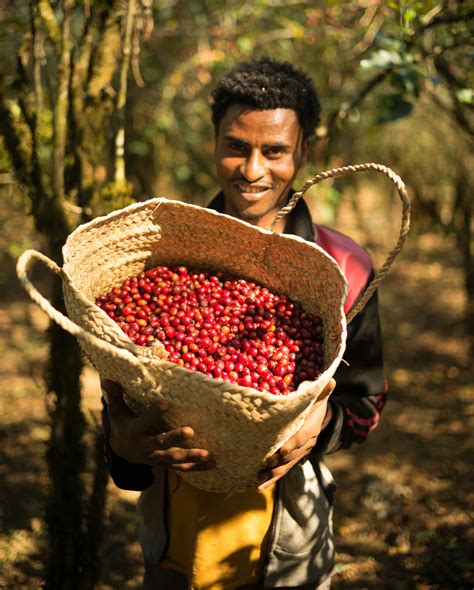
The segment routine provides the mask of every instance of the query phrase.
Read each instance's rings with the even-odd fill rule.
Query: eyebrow
[[[246,141],[234,136],[230,135],[225,135],[224,138],[226,140],[235,142],[243,146],[248,146],[250,142],[246,142]],[[273,143],[265,144],[261,147],[266,148],[271,148],[275,149],[276,148],[280,148],[289,149],[291,146],[287,144],[278,142],[275,142],[277,143]]]

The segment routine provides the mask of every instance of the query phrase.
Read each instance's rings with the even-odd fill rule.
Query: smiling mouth
[[[265,186],[259,185],[251,185],[243,183],[235,183],[234,186],[238,189],[240,193],[247,194],[253,194],[257,195],[265,192],[272,189],[272,187],[264,185]]]

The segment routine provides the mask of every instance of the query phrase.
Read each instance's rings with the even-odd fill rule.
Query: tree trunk
[[[84,431],[84,420],[81,409],[80,377],[82,366],[82,362],[78,345],[74,338],[53,323],[50,328],[50,359],[48,379],[48,389],[55,394],[55,406],[52,413],[51,434],[47,456],[51,485],[51,491],[46,516],[48,528],[49,551],[46,572],[46,589],[51,590],[77,590],[82,588],[83,562],[85,543],[83,524],[83,505],[84,491],[81,476],[85,461],[85,454],[82,442]],[[58,309],[64,311],[64,307],[61,287],[56,280],[53,289],[52,303]]]
[[[456,232],[459,247],[463,258],[464,278],[466,294],[466,308],[465,312],[466,324],[466,334],[471,358],[474,357],[474,246],[473,223],[473,209],[474,207],[470,190],[468,175],[462,170],[459,175],[456,184],[456,202],[458,206],[456,225],[458,226]]]

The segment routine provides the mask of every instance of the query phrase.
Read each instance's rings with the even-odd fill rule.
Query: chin
[[[255,223],[261,220],[264,216],[264,214],[254,213],[251,212],[247,210],[240,210],[236,213],[238,213],[238,217],[243,220],[251,223]]]

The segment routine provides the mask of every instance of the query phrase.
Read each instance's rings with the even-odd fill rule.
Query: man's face
[[[229,214],[261,227],[268,227],[278,211],[284,205],[291,185],[301,163],[307,147],[303,142],[302,130],[298,122],[296,112],[290,109],[251,110],[251,107],[236,104],[231,106],[224,116],[217,131],[215,155],[217,176],[225,197],[225,213]],[[275,229],[282,231],[282,227]]]

